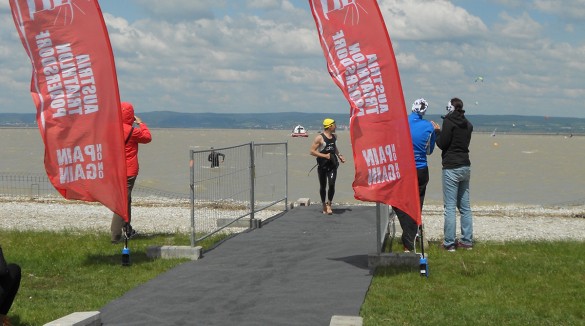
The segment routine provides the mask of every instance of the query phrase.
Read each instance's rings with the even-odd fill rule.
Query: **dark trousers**
[[[418,227],[415,221],[407,214],[401,210],[397,208],[393,207],[401,226],[403,232],[401,237],[404,247],[410,251],[414,250],[414,240],[416,235],[418,231]],[[418,184],[419,192],[419,196],[421,211],[423,206],[426,192],[426,187],[429,181],[429,174],[428,167],[424,167],[426,168],[417,169]]]
[[[21,269],[19,265],[15,264],[8,264],[8,273],[0,277],[0,315],[7,315],[9,310],[11,307],[20,285],[21,277]]]
[[[126,223],[122,217],[114,213],[112,218],[111,229],[112,241],[117,241],[121,239],[122,233],[122,229]],[[127,186],[128,218],[128,225],[131,221],[131,207],[132,199],[131,195],[137,176],[131,176],[127,178]]]
[[[329,202],[332,202],[335,192],[335,186],[337,171],[337,169],[327,170],[318,167],[317,172],[318,172],[318,176],[320,187],[319,192],[322,203],[326,203],[326,197]],[[327,191],[327,183],[329,187]]]

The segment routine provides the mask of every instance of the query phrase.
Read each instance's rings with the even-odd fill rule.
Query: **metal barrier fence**
[[[190,194],[175,193],[153,188],[135,185],[132,193],[135,203],[141,199],[145,202],[168,202],[169,198],[191,206],[191,245],[211,235],[224,230],[229,233],[260,226],[262,221],[286,210],[288,206],[288,143],[248,143],[242,145],[217,149],[216,150],[190,151],[190,169],[191,173]],[[52,185],[45,174],[28,174],[0,173],[0,196],[27,199],[45,199],[62,198]],[[283,208],[275,207],[279,203],[283,203]],[[249,215],[249,220],[242,220]]]
[[[205,150],[190,150],[191,228],[191,245],[194,246],[198,242],[229,227],[235,227],[254,228],[260,226],[262,218],[256,218],[257,213],[270,208],[279,203],[284,202],[284,211],[288,208],[288,181],[287,177],[288,163],[288,143],[256,143],[252,142],[236,146]],[[272,216],[276,214],[265,214],[265,216]],[[242,220],[248,216],[250,220]]]
[[[50,182],[46,174],[4,173],[0,172],[0,196],[4,196],[24,199],[57,198],[63,198],[55,189]],[[138,198],[175,199],[188,200],[189,194],[176,193],[148,187],[137,185],[133,189],[132,196]]]
[[[31,199],[43,197],[56,197],[60,196],[59,194],[50,183],[47,176],[43,174],[16,174],[0,173],[0,194],[7,196],[27,198]]]

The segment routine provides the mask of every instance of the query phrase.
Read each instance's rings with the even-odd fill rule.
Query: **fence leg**
[[[257,229],[262,227],[262,220],[258,219],[251,219],[250,222],[250,229]]]

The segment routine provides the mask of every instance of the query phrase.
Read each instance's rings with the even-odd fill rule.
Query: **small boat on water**
[[[291,137],[308,137],[308,132],[302,125],[298,125],[294,127],[291,134]]]

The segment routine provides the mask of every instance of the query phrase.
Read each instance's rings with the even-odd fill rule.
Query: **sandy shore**
[[[572,240],[585,241],[585,206],[549,207],[525,205],[472,205],[474,216],[474,235],[476,241],[489,240],[499,241],[520,240]],[[92,230],[108,232],[111,220],[111,211],[99,204],[60,200],[23,200],[12,198],[0,198],[0,229],[11,230],[50,230],[54,231],[69,230]],[[191,229],[191,211],[187,202],[168,200],[158,200],[136,199],[133,206],[133,227],[143,233],[170,233],[177,232],[188,233]],[[423,211],[423,221],[425,228],[425,237],[429,240],[437,240],[442,238],[443,229],[443,209],[441,205],[426,204]],[[198,219],[197,229],[217,226],[217,219],[225,217],[228,212],[230,216],[239,216],[246,213],[232,209],[220,212],[202,209],[196,211]],[[257,213],[256,218],[265,220],[279,212],[274,210],[265,210]],[[338,204],[339,209],[345,205]]]

